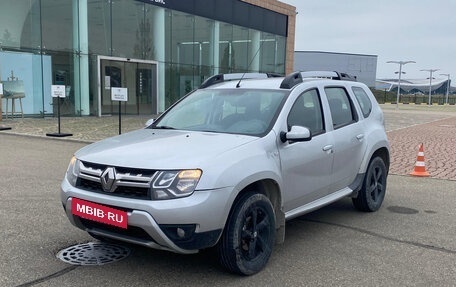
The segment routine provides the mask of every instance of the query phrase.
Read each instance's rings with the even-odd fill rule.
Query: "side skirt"
[[[291,219],[310,212],[315,210],[319,208],[334,202],[344,197],[351,195],[353,192],[352,188],[347,187],[343,189],[314,201],[302,206],[289,211],[285,213],[285,217],[287,221]]]

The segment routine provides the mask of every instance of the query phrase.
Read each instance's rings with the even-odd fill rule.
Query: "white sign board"
[[[111,88],[111,100],[114,101],[128,101],[128,95],[127,88]]]
[[[51,93],[52,97],[63,98],[65,98],[66,92],[65,94],[66,88],[65,90],[65,85],[52,85],[51,88]]]
[[[104,87],[105,85],[105,90],[109,90],[111,87],[111,77],[109,76],[105,76],[105,83]]]
[[[3,85],[4,84],[0,83],[0,95],[3,95]]]

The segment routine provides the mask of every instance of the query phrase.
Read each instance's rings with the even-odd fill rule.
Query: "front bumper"
[[[215,245],[220,237],[229,212],[231,193],[231,188],[203,191],[197,191],[189,197],[177,199],[157,201],[133,199],[114,196],[107,194],[96,193],[79,189],[71,186],[65,178],[61,186],[61,200],[68,218],[73,225],[92,234],[140,245],[156,249],[165,250],[181,253],[194,253],[201,249]],[[72,213],[72,203],[73,197],[126,211],[128,219],[128,228],[124,229],[81,218]]]

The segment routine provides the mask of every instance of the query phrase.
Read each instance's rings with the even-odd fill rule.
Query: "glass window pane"
[[[30,50],[36,50],[40,49],[41,41],[40,37],[41,33],[40,29],[41,25],[40,20],[40,11],[39,0],[22,1],[14,0],[2,0],[0,4],[4,7],[9,7],[6,9],[0,9],[0,46],[2,50],[16,50],[19,48]]]
[[[297,99],[292,108],[289,114],[287,121],[288,126],[288,130],[290,130],[292,126],[296,125],[306,127],[310,130],[313,136],[324,133],[324,124],[319,94],[318,90],[314,89],[305,92]]]
[[[69,51],[73,51],[73,29],[74,25],[73,16],[73,4],[71,0],[41,0],[41,13],[42,25],[43,49],[48,50]],[[76,22],[76,32],[77,30],[77,20]]]
[[[110,1],[98,0],[93,0],[88,2],[88,29],[89,49],[90,53],[102,55],[111,55],[111,8]]]
[[[286,49],[286,42],[287,38],[282,36],[276,36],[277,49],[276,52],[276,67],[274,72],[277,73],[281,74],[285,74],[285,69]]]
[[[232,56],[232,50],[231,48],[233,36],[233,25],[225,23],[220,23],[220,30],[219,53],[219,73],[228,73],[232,72],[232,67],[234,67],[234,59]]]
[[[237,26],[233,26],[233,36],[231,53],[232,61],[231,66],[232,72],[242,72],[248,70],[249,50],[249,44],[251,40],[249,38],[249,29],[242,27]]]
[[[260,62],[260,68],[261,72],[275,72],[277,64],[277,43],[275,35],[267,33],[262,33],[261,38],[261,50],[260,57],[261,61]]]
[[[368,96],[364,90],[365,89],[363,89],[359,87],[352,87],[352,89],[359,104],[363,113],[364,118],[366,118],[370,115],[372,108],[372,104]]]
[[[338,128],[347,125],[356,121],[357,119],[352,105],[346,90],[344,88],[334,87],[329,88],[325,88],[325,92],[329,103],[334,128]]]
[[[143,35],[146,30],[150,30],[150,22],[145,20],[145,4],[141,2],[128,0],[117,0],[112,2],[112,56],[143,59],[144,43],[142,39]]]
[[[52,112],[50,89],[52,84],[51,79],[51,56],[47,55],[40,55],[22,52],[23,53],[0,51],[0,58],[1,68],[0,75],[3,85],[4,95],[8,98],[21,98],[22,107],[18,108],[19,100],[14,100],[16,105],[15,111],[20,112],[22,108],[24,114],[51,114]],[[12,110],[12,99],[8,104],[10,113]],[[6,111],[6,105],[2,108]]]
[[[194,64],[194,52],[199,48],[199,44],[195,42],[194,35],[194,16],[187,14],[173,11],[172,16],[172,31],[173,35],[172,39],[173,45],[173,60],[178,63],[183,64]]]

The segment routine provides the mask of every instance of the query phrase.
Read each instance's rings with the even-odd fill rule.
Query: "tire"
[[[275,240],[275,217],[272,205],[268,198],[262,194],[254,193],[247,193],[236,202],[230,215],[222,237],[217,247],[221,264],[226,268],[232,272],[243,275],[252,275],[262,270],[265,266],[270,258]]]
[[[379,157],[375,157],[370,162],[366,173],[363,182],[362,188],[358,193],[358,197],[351,199],[356,209],[367,212],[373,212],[378,210],[381,206],[385,196],[386,192],[386,188],[387,172],[385,164],[383,160]]]

